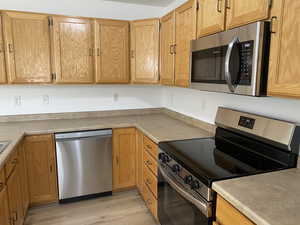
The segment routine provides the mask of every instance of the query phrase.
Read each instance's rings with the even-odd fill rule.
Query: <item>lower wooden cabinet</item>
[[[50,135],[46,135],[30,136],[26,137],[24,141],[24,147],[26,154],[27,167],[28,177],[28,181],[30,201],[30,205],[37,205],[47,203],[56,202],[58,199],[57,178],[55,149],[53,139],[53,135],[49,134]]]
[[[113,129],[113,191],[134,187],[136,184],[136,132],[136,128],[120,128],[116,129]]]
[[[143,154],[143,134],[141,131],[137,130],[136,131],[136,184],[137,188],[141,194],[143,191]]]
[[[5,181],[4,170],[0,170],[0,225],[6,225],[10,224],[9,208],[8,201],[7,188],[5,185]]]
[[[229,203],[220,196],[218,194],[217,198],[216,209],[216,223],[214,225],[222,224],[220,225],[256,225],[246,217]]]

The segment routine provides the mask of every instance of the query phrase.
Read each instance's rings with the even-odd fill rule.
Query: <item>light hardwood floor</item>
[[[112,197],[108,197],[100,198],[62,205],[56,204],[41,207],[37,207],[30,210],[26,220],[25,225],[109,225],[158,225],[158,224],[149,212],[137,191],[128,191],[114,194]]]

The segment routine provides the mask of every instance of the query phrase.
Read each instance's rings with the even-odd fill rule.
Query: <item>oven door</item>
[[[193,196],[193,194],[187,190],[185,188],[167,169],[164,165],[159,165],[159,169],[158,198],[158,218],[161,225],[212,225],[212,204],[201,198]]]

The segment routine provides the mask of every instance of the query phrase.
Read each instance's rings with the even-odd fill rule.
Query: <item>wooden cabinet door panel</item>
[[[96,23],[96,74],[96,83],[129,83],[129,23],[125,21],[105,20],[97,20]]]
[[[1,14],[0,16],[0,83],[6,83],[7,81],[6,74],[5,57],[4,45],[3,32],[3,20]]]
[[[0,191],[0,225],[8,225],[10,224],[9,207],[8,203],[7,188],[5,187],[1,190]]]
[[[197,14],[197,37],[200,37],[212,34],[223,31],[225,28],[225,1],[227,0],[198,0],[198,6],[199,6]]]
[[[226,28],[229,29],[247,24],[253,22],[266,19],[269,17],[269,8],[270,0],[227,0],[226,13],[227,11],[226,20]]]
[[[131,77],[133,83],[157,83],[159,79],[158,72],[159,45],[159,19],[147,19],[149,20],[133,21],[131,24]]]
[[[26,154],[28,177],[28,179],[30,202],[31,205],[35,205],[45,203],[56,202],[58,198],[57,185],[56,161],[55,152],[55,148],[53,143],[53,139],[52,135],[40,135],[38,136],[29,136],[25,138],[24,145],[25,150]]]
[[[297,66],[300,60],[300,52],[299,43],[299,37],[300,19],[299,15],[300,5],[300,1],[286,0],[278,5],[277,4],[282,1],[276,1],[274,5],[277,14],[273,14],[278,18],[277,28],[273,27],[274,33],[272,33],[269,71],[268,86],[268,95],[273,96],[295,97],[300,98],[300,75]]]
[[[136,155],[135,148],[135,128],[122,128],[118,129],[114,129],[113,132],[113,190],[116,190],[135,186],[136,182],[136,174],[135,168],[136,164],[135,159]]]
[[[56,74],[56,83],[94,83],[94,46],[93,29],[92,22],[88,19],[82,19],[63,17],[53,17],[53,33],[54,71]]]
[[[32,14],[12,12],[4,12],[4,30],[6,46],[7,65],[8,79],[9,83],[49,83],[52,81],[51,72],[51,58],[50,35],[50,31],[48,17],[47,15]]]
[[[137,188],[139,189],[140,193],[143,193],[143,152],[144,154],[143,147],[143,134],[141,131],[137,130],[136,133],[136,180]]]
[[[166,85],[174,85],[174,63],[175,57],[174,53],[175,35],[175,12],[173,11],[161,19],[161,51],[160,76],[161,84]]]
[[[196,4],[194,0],[190,0],[175,10],[176,16],[175,20],[176,25],[175,27],[176,31],[175,64],[175,86],[188,87],[190,82],[190,44],[191,40],[195,39],[196,35]]]

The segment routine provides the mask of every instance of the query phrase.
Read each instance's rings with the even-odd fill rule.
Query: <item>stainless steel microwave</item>
[[[258,96],[266,95],[270,40],[270,26],[269,22],[261,21],[244,26],[201,38],[197,40],[192,41],[191,46],[191,66],[190,70],[191,88],[206,91],[223,92],[243,95]]]

